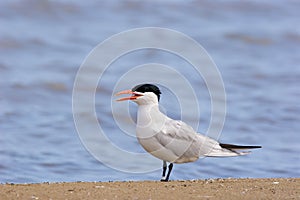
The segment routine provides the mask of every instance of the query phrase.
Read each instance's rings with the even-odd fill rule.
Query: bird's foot
[[[164,179],[159,180],[162,182],[168,182],[168,180]]]
[[[160,181],[163,182],[168,182],[170,180],[166,177],[162,177]]]

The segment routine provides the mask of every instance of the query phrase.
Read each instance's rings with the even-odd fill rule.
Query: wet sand
[[[0,184],[0,195],[2,200],[11,199],[84,199],[231,199],[300,199],[300,178],[271,178],[269,179],[219,179],[203,180],[162,182],[154,181],[104,182],[84,182],[28,184]]]

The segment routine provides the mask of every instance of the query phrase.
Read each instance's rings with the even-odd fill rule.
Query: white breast
[[[143,106],[139,106],[138,114],[137,129],[136,131],[138,140],[145,150],[154,156],[164,161],[178,163],[189,162],[197,160],[199,155],[199,149],[197,139],[197,135],[191,127],[187,126],[182,126],[184,123],[180,121],[176,121],[169,118],[159,111],[158,105],[145,105]]]

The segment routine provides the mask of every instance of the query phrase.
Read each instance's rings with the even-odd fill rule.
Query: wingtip
[[[256,145],[252,146],[248,145],[244,146],[242,145],[238,145],[228,144],[220,143],[220,145],[222,148],[229,149],[237,149],[235,150],[244,149],[251,149],[262,148],[262,146]]]

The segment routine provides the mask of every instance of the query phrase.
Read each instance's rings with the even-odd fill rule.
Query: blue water
[[[300,3],[296,1],[189,1],[123,1],[119,3],[112,1],[90,2],[78,1],[2,0],[0,4],[0,165],[0,183],[11,182],[15,183],[57,181],[159,180],[161,171],[157,170],[150,173],[127,173],[110,168],[97,160],[85,149],[75,128],[72,110],[72,90],[77,71],[87,55],[98,44],[114,34],[133,28],[152,26],[174,29],[192,37],[206,49],[220,70],[225,85],[227,101],[227,112],[225,124],[220,141],[229,143],[263,145],[263,149],[255,150],[250,156],[222,159],[206,158],[190,164],[176,165],[170,179],[193,179],[237,177],[300,177],[300,103],[300,56]],[[143,152],[136,139],[123,133],[114,121],[109,106],[115,81],[133,66],[153,62],[165,64],[178,69],[184,65],[184,73],[197,91],[201,115],[198,131],[205,133],[209,125],[210,113],[209,95],[201,78],[190,76],[194,70],[178,57],[161,51],[144,50],[121,57],[110,66],[103,81],[98,87],[96,95],[96,114],[104,129],[112,143],[125,150],[136,152]],[[180,108],[172,93],[163,87],[162,106],[166,113],[174,118],[180,118]],[[136,108],[135,104],[129,104],[133,119]],[[186,123],[193,123],[199,119],[192,118]],[[131,163],[138,167],[142,163]]]

